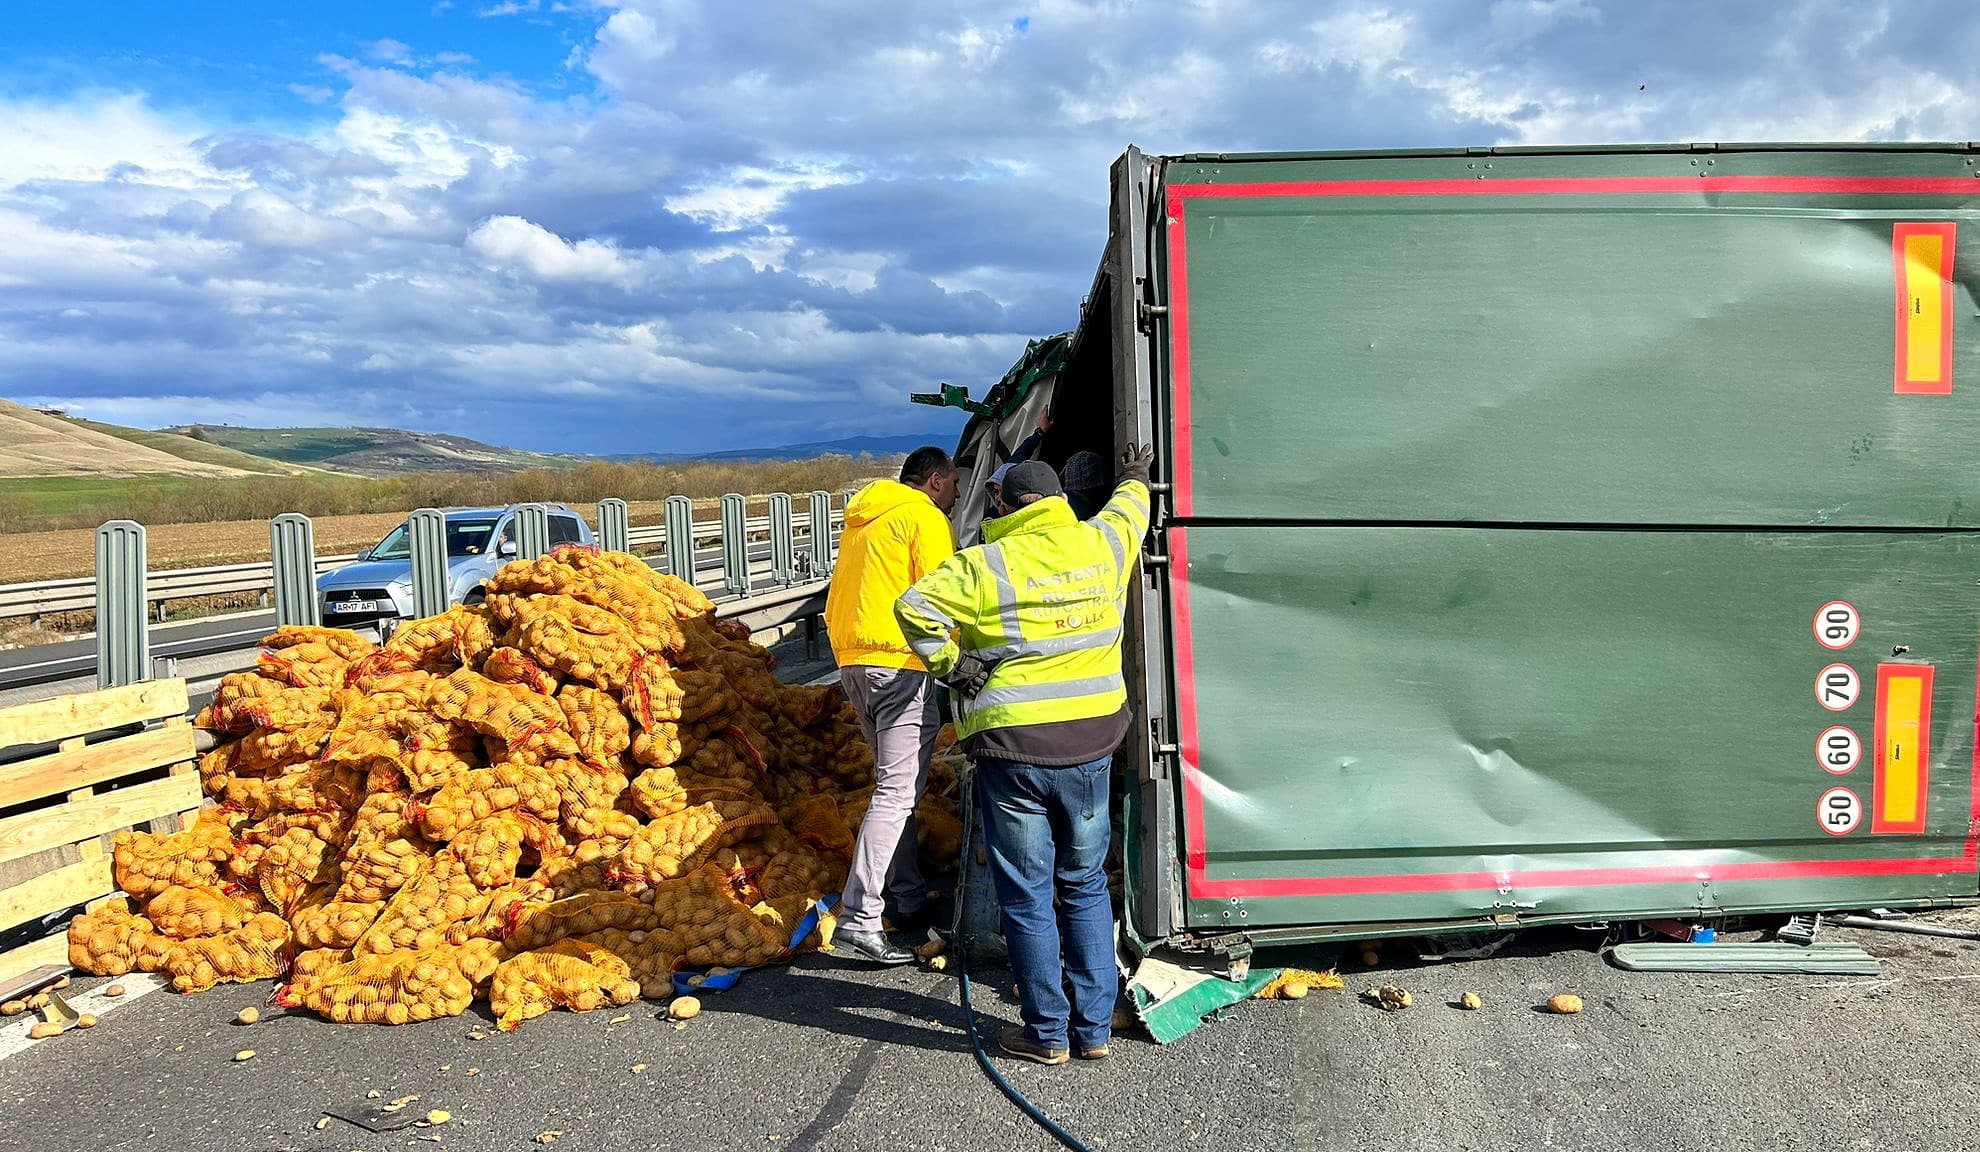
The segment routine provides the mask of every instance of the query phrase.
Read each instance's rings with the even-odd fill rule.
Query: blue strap
[[[708,975],[685,971],[675,972],[672,978],[674,995],[697,995],[702,993],[725,991],[733,987],[744,974],[761,965],[741,968],[731,968],[720,975]],[[836,893],[821,899],[800,919],[786,949],[785,956],[795,953],[805,939],[817,929],[821,915],[837,905],[839,898]],[[699,983],[690,983],[698,977]]]

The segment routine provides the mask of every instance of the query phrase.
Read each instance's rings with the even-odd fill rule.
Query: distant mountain
[[[717,460],[802,460],[831,455],[847,455],[902,456],[919,447],[932,444],[946,448],[952,447],[954,436],[906,435],[902,436],[858,436],[829,441],[794,444],[777,447],[740,449],[698,453],[639,453],[617,454],[610,459],[663,462]]]
[[[473,472],[510,472],[536,468],[563,468],[580,463],[582,458],[550,455],[489,445],[465,437],[379,428],[260,428],[198,424],[167,430],[177,435],[285,462],[374,477],[424,471]]]

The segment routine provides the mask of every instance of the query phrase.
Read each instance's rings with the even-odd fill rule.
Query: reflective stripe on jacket
[[[1093,519],[1079,522],[1063,497],[1052,497],[985,524],[986,543],[955,554],[900,597],[896,611],[904,637],[933,673],[946,676],[966,651],[996,665],[983,692],[957,702],[959,739],[992,729],[1112,716],[1125,707],[1126,693],[1121,671],[1122,605],[1150,519],[1149,491],[1141,482],[1127,480]]]
[[[923,665],[910,649],[895,617],[894,602],[905,590],[955,553],[951,524],[924,491],[884,478],[859,491],[847,505],[844,528],[828,592],[825,619],[836,662],[841,667],[859,665],[920,670]]]

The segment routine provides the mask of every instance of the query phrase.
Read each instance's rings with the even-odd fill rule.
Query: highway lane
[[[256,611],[150,626],[153,659],[190,659],[232,649],[251,647],[277,627],[274,611]],[[96,663],[95,642],[92,637],[0,651],[0,692],[94,675]],[[717,601],[725,599],[720,550],[710,550],[697,564],[697,586]],[[765,544],[751,548],[752,595],[780,586],[771,583],[770,548]],[[0,694],[0,704],[18,702]]]

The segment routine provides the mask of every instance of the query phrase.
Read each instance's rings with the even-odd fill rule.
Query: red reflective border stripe
[[[1971,807],[1972,817],[1961,857],[1732,862],[1713,864],[1481,872],[1213,879],[1208,876],[1193,654],[1184,528],[1171,528],[1172,592],[1175,613],[1179,732],[1184,794],[1186,876],[1189,896],[1201,899],[1385,894],[1532,887],[1586,887],[1724,880],[1752,880],[1847,876],[1920,875],[1972,872],[1980,865],[1980,717],[1980,680],[1976,680],[1976,700]],[[1921,812],[1925,781],[1921,773]]]
[[[1811,877],[1945,874],[1972,871],[1980,864],[1980,682],[1977,681],[1970,822],[1962,856],[1900,859],[1747,862],[1715,865],[1327,877],[1286,877],[1214,880],[1208,877],[1188,581],[1186,530],[1178,525],[1170,530],[1172,599],[1175,628],[1179,746],[1183,775],[1187,896],[1198,898],[1317,896],[1493,889],[1510,886],[1592,887],[1693,881]],[[1190,343],[1187,286],[1186,207],[1188,200],[1290,197],[1697,194],[1876,195],[1980,196],[1980,181],[1956,178],[1724,177],[1675,177],[1271,182],[1244,184],[1176,184],[1168,186],[1166,201],[1171,334],[1172,470],[1176,515],[1187,518],[1193,510]],[[1946,349],[1951,349],[1950,325],[1944,329]]]
[[[1198,869],[1190,875],[1189,895],[1196,898],[1340,896],[1551,887],[1558,888],[1619,886],[1647,884],[1859,876],[1954,874],[1973,871],[1979,862],[1970,842],[1965,856],[1934,858],[1734,862],[1715,864],[1517,871],[1323,877],[1282,877],[1211,881]]]
[[[1970,178],[1924,177],[1850,177],[1705,176],[1693,177],[1430,179],[1267,182],[1240,184],[1189,183],[1168,186],[1171,204],[1181,199],[1230,198],[1396,196],[1604,195],[1696,193],[1702,195],[1726,194],[1847,195],[1980,195],[1980,182]]]
[[[1179,188],[1171,188],[1167,201],[1167,223],[1171,346],[1172,406],[1171,475],[1176,516],[1186,517],[1193,512],[1193,485],[1188,288],[1184,199]]]
[[[1200,775],[1192,624],[1189,587],[1186,531],[1180,528],[1169,529],[1171,595],[1175,625],[1175,652],[1177,675],[1179,756],[1183,772],[1186,866],[1194,884],[1196,878],[1207,876],[1207,859],[1204,841],[1204,810]],[[1976,759],[1976,773],[1980,773],[1980,759]]]

